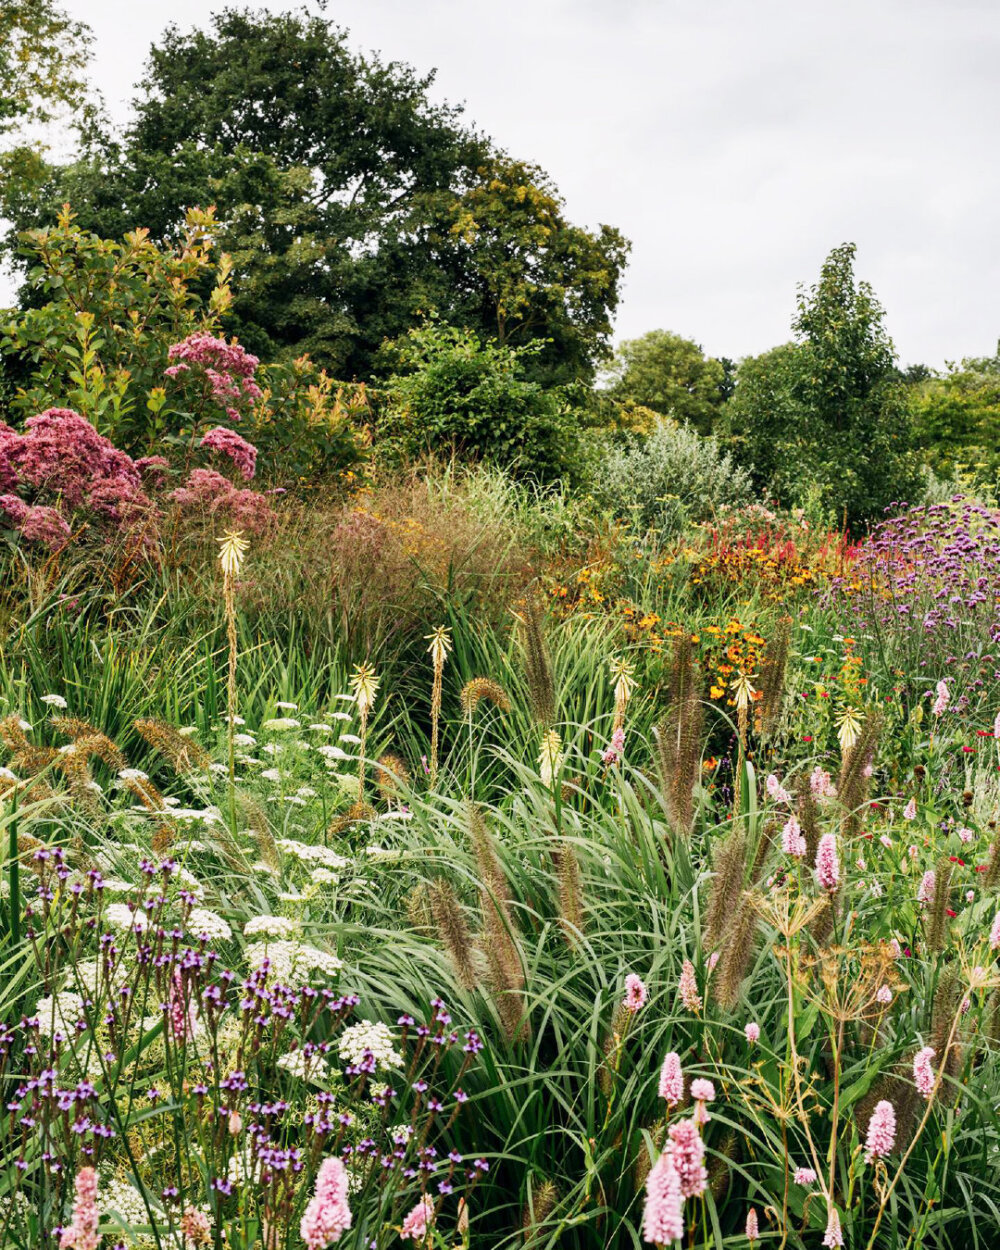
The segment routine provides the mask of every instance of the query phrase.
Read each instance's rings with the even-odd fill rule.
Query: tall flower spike
[[[236,577],[239,573],[250,543],[244,538],[242,531],[236,530],[225,531],[222,538],[218,540],[220,547],[220,560],[222,571],[225,577]]]
[[[433,672],[431,710],[432,728],[430,754],[430,781],[432,788],[435,784],[438,770],[439,726],[442,697],[442,678],[444,665],[451,648],[451,637],[446,626],[438,626],[426,638],[430,643],[428,650],[432,660]]]
[[[309,1202],[301,1219],[300,1232],[308,1250],[322,1250],[339,1240],[343,1232],[351,1228],[352,1217],[348,1204],[348,1193],[349,1183],[346,1168],[339,1158],[332,1156],[324,1160],[317,1173],[315,1195]]]
[[[857,710],[848,706],[843,709],[838,719],[838,738],[840,743],[842,754],[847,754],[856,744],[860,735],[862,718]]]
[[[430,654],[435,667],[443,666],[453,646],[449,629],[445,626],[437,626],[430,635],[425,636],[425,640],[429,641],[428,653]]]
[[[680,1058],[677,1052],[672,1051],[665,1056],[661,1069],[658,1090],[659,1097],[665,1100],[669,1106],[674,1106],[682,1100],[684,1095],[684,1077]]]
[[[355,671],[350,682],[351,691],[360,714],[365,717],[369,715],[376,698],[380,683],[373,667],[366,663],[355,666]]]
[[[538,763],[540,776],[544,785],[551,787],[563,763],[560,735],[554,731],[550,730],[543,733],[541,748]]]
[[[82,1167],[75,1180],[75,1197],[71,1225],[63,1231],[59,1244],[61,1250],[97,1250],[100,1240],[99,1227],[99,1213],[97,1203],[97,1176],[94,1167]]]
[[[668,1149],[663,1152],[651,1170],[646,1181],[646,1193],[643,1218],[643,1237],[645,1241],[659,1247],[667,1247],[684,1236],[683,1201],[681,1189],[681,1179],[673,1163],[672,1151]]]
[[[827,833],[821,837],[817,850],[815,866],[817,884],[822,889],[832,894],[836,892],[839,887],[840,879],[840,865],[835,834]]]
[[[867,1132],[865,1156],[868,1163],[875,1159],[883,1159],[894,1149],[896,1133],[896,1116],[892,1101],[882,1100],[877,1103],[870,1119]]]
[[[636,685],[634,678],[634,664],[623,657],[613,657],[608,661],[614,683],[615,712],[614,716],[613,733],[621,729],[624,723],[625,711]]]

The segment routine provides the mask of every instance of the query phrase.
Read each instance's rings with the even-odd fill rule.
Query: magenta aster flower
[[[625,979],[625,994],[622,1004],[625,1009],[631,1013],[636,1013],[644,1006],[648,999],[648,990],[642,980],[635,973],[629,973]]]
[[[338,1157],[327,1157],[321,1165],[316,1180],[315,1195],[307,1205],[300,1224],[300,1233],[309,1250],[321,1250],[340,1239],[342,1233],[351,1227],[352,1217],[348,1204],[348,1176],[343,1163]]]
[[[643,1240],[659,1247],[665,1247],[682,1238],[684,1233],[683,1208],[684,1199],[681,1190],[681,1180],[671,1157],[671,1153],[668,1149],[662,1153],[647,1177],[643,1222]]]
[[[865,1156],[867,1162],[887,1157],[894,1148],[896,1132],[896,1117],[893,1105],[889,1100],[881,1100],[877,1104],[870,1118],[867,1132]]]
[[[914,1082],[918,1091],[925,1099],[929,1099],[933,1093],[935,1085],[935,1077],[931,1062],[936,1053],[933,1047],[925,1046],[915,1054],[913,1065]]]
[[[676,1052],[669,1052],[665,1057],[661,1068],[658,1091],[659,1097],[665,1100],[669,1106],[675,1105],[683,1099],[684,1093],[684,1080],[680,1058]]]
[[[820,888],[830,893],[834,893],[839,888],[840,878],[840,865],[835,834],[828,833],[821,836],[817,849],[815,864],[816,879]]]

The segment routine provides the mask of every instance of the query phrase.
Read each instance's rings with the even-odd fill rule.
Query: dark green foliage
[[[889,501],[913,498],[920,482],[913,453],[908,395],[896,369],[893,344],[884,327],[884,312],[868,283],[854,280],[854,244],[844,244],[829,253],[818,284],[800,294],[793,327],[797,340],[741,363],[736,391],[725,412],[724,424],[733,450],[744,463],[752,465],[757,484],[784,505],[809,506],[857,528],[878,515]]]
[[[400,454],[409,460],[429,453],[492,463],[510,469],[517,476],[547,482],[572,473],[578,462],[580,443],[577,418],[564,392],[546,388],[528,377],[529,364],[538,353],[534,347],[515,348],[484,340],[472,330],[458,330],[433,320],[389,346],[382,353],[390,372],[384,383],[384,406],[379,432],[383,455]]]
[[[724,400],[726,372],[722,362],[706,356],[698,344],[666,330],[652,330],[637,339],[625,341],[617,351],[613,369],[614,380],[609,392],[617,399],[632,401],[661,414],[690,424],[701,433],[710,433],[715,415]]]

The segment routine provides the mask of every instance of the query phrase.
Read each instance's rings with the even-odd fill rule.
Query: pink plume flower
[[[70,1246],[76,1250],[97,1250],[100,1240],[100,1235],[98,1231],[99,1215],[97,1204],[97,1175],[94,1167],[82,1167],[75,1179],[75,1197],[71,1225],[63,1231],[60,1240],[60,1250],[67,1250]]]
[[[875,996],[877,1002],[882,1005],[887,1005],[891,1003],[893,996],[891,988],[886,984],[881,984],[878,989]]]
[[[673,1162],[670,1150],[666,1150],[660,1156],[647,1177],[643,1222],[643,1240],[659,1247],[664,1247],[682,1238],[684,1233],[683,1202],[680,1177]]]
[[[622,758],[625,738],[624,728],[620,727],[613,732],[609,745],[602,754],[602,763],[607,767],[614,765]]]
[[[683,1099],[684,1093],[684,1078],[680,1058],[677,1052],[669,1052],[664,1058],[660,1074],[658,1091],[659,1097],[665,1100],[669,1106],[675,1105]]]
[[[748,1022],[745,1026],[744,1031],[747,1041],[752,1045],[756,1044],[760,1038],[760,1026],[755,1022]]]
[[[816,1172],[810,1167],[798,1167],[794,1174],[794,1181],[797,1185],[806,1186],[810,1186],[815,1183],[817,1176]]]
[[[317,1173],[315,1194],[306,1207],[300,1226],[300,1232],[308,1250],[324,1250],[329,1245],[338,1241],[343,1233],[351,1227],[352,1217],[348,1202],[348,1175],[341,1159],[331,1156],[324,1160]]]
[[[940,717],[949,705],[950,699],[950,694],[945,680],[938,680],[936,687],[936,698],[932,710],[932,714],[936,717]]]
[[[201,440],[200,446],[209,450],[213,450],[228,457],[238,469],[244,480],[249,481],[254,478],[257,456],[257,448],[230,429],[223,427],[215,427],[207,432]]]
[[[935,1077],[931,1062],[936,1053],[933,1047],[925,1046],[916,1053],[913,1063],[914,1082],[918,1091],[925,1099],[929,1099],[933,1093],[935,1085]]]
[[[434,1204],[430,1197],[425,1195],[412,1209],[404,1219],[400,1234],[401,1240],[426,1241],[429,1229],[434,1224]]]
[[[991,950],[995,951],[1000,949],[1000,911],[995,916],[992,923],[990,931],[989,942]]]
[[[839,1214],[835,1208],[831,1206],[828,1209],[828,1223],[822,1245],[829,1248],[836,1248],[844,1245]]]
[[[714,1101],[716,1095],[714,1085],[709,1079],[699,1078],[692,1081],[690,1089],[691,1097],[697,1101],[708,1102]]]
[[[840,881],[840,866],[836,838],[834,834],[828,833],[821,836],[817,849],[815,864],[816,879],[820,888],[830,893],[834,893],[838,889]]]
[[[832,784],[830,774],[817,765],[810,776],[810,788],[813,798],[832,797],[835,793],[835,788]]]
[[[680,1179],[681,1193],[684,1198],[699,1197],[707,1187],[707,1171],[704,1165],[705,1149],[698,1127],[692,1119],[684,1119],[670,1126],[669,1130],[670,1148],[674,1166]]]
[[[894,1148],[896,1132],[896,1117],[893,1103],[887,1100],[881,1100],[877,1104],[870,1118],[867,1132],[865,1156],[867,1162],[887,1157]]]
[[[799,822],[793,814],[784,826],[782,832],[782,850],[784,854],[798,858],[804,857],[807,850],[806,839],[802,833]]]
[[[934,900],[936,881],[936,875],[934,870],[929,870],[924,873],[920,884],[918,888],[917,897],[919,902],[929,905],[933,904]]]
[[[782,803],[789,803],[791,800],[791,796],[781,784],[775,774],[769,774],[766,779],[766,789],[768,794],[775,802]]]
[[[180,1230],[185,1240],[185,1245],[194,1247],[209,1246],[212,1242],[212,1231],[210,1219],[204,1212],[194,1208],[189,1208],[183,1212],[179,1222]]]
[[[759,1238],[759,1226],[757,1214],[755,1208],[751,1207],[747,1215],[745,1232],[748,1240],[752,1243]]]
[[[903,818],[908,821],[915,820],[917,813],[917,806],[915,797],[911,797],[904,809],[903,814]]]
[[[644,1006],[648,999],[648,990],[643,981],[635,973],[629,973],[625,979],[625,995],[621,1005],[632,1014],[636,1013]]]
[[[699,993],[694,969],[690,960],[684,959],[678,986],[678,993],[684,1007],[689,1011],[696,1012],[702,1008],[702,1000]]]

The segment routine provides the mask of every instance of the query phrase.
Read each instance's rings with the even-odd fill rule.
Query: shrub
[[[664,420],[646,441],[610,448],[597,468],[592,489],[597,500],[617,516],[630,517],[636,529],[654,530],[662,537],[673,536],[689,523],[710,520],[722,512],[751,503],[754,494],[749,473],[736,465],[729,454],[722,451],[715,437],[703,438],[688,427]]]
[[[578,471],[580,451],[579,424],[573,413],[566,389],[545,387],[527,377],[527,364],[538,354],[539,345],[517,348],[483,339],[471,330],[459,330],[431,321],[384,349],[391,371],[384,384],[386,405],[379,426],[383,457],[390,458],[394,452],[411,461],[429,453],[488,462],[509,468],[517,477],[549,482]]]

